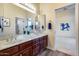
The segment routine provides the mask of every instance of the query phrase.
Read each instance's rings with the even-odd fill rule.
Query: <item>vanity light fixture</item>
[[[17,6],[30,12],[34,14],[36,14],[36,8],[30,3],[12,3]]]

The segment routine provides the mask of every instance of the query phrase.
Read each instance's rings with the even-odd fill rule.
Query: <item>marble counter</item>
[[[1,50],[14,46],[22,43],[25,42],[32,40],[36,38],[37,38],[47,35],[47,33],[45,31],[44,33],[36,34],[24,35],[17,35],[16,38],[13,38],[12,41],[8,42],[6,40],[2,41],[0,41],[0,50]]]

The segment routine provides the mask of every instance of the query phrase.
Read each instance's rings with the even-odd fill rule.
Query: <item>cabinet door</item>
[[[40,47],[39,43],[37,43],[33,45],[33,54],[34,56],[39,54],[40,48]]]
[[[43,43],[44,41],[44,48],[46,48],[48,44],[48,36],[47,35],[43,37],[43,41],[44,39]]]
[[[40,37],[40,51],[41,53],[44,49],[44,46],[43,37]]]
[[[18,52],[18,46],[13,46],[13,47],[5,49],[0,51],[0,55],[3,56],[10,56]]]
[[[38,55],[39,54],[40,44],[39,45],[40,41],[39,43],[40,39],[38,38],[37,38],[33,40],[33,55]]]
[[[32,51],[33,53],[32,49],[32,46],[29,47],[23,50],[21,54],[23,55],[21,56],[32,56],[33,55]]]
[[[28,42],[23,43],[19,45],[20,47],[19,51],[20,49],[20,51],[25,49],[31,46],[32,46],[32,41],[28,41]]]

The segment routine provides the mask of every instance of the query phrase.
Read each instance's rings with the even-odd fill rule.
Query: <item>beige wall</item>
[[[40,14],[40,3],[32,3],[35,8],[36,8],[37,14]]]
[[[3,16],[3,5],[4,4],[0,3],[0,16]]]
[[[54,26],[53,28],[54,24],[55,16],[55,11],[54,10],[56,9],[64,6],[68,4],[60,3],[41,3],[40,6],[40,14],[45,14],[46,16],[46,27],[49,27],[48,26],[49,21],[50,22],[52,23],[52,30],[48,30],[48,28],[47,29],[47,32],[49,36],[49,41],[48,46],[50,49],[54,49],[54,44],[55,42],[54,41],[55,37],[54,39],[55,35],[54,37],[55,32],[54,31]]]

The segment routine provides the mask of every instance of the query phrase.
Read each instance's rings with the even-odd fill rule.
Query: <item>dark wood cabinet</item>
[[[33,42],[33,56],[38,55],[40,51],[40,38],[36,38],[38,39],[34,39]]]
[[[40,42],[39,40],[40,44],[40,53],[44,50],[44,46],[43,37],[40,37]]]
[[[18,46],[14,46],[9,48],[8,48],[0,51],[0,55],[3,56],[7,56],[12,55],[18,52]]]
[[[32,56],[32,51],[33,53],[32,48],[33,42],[32,41],[28,41],[28,42],[23,43],[19,45],[19,50],[22,52],[20,54],[23,56]]]
[[[39,46],[36,46],[33,50],[33,56],[35,56],[39,54]]]
[[[43,47],[46,48],[48,44],[48,38],[49,37],[45,36],[43,38],[43,44],[44,42]]]
[[[30,47],[31,45],[32,47],[32,41],[27,41],[29,42],[25,42],[19,45],[19,49],[20,51]]]
[[[32,56],[33,55],[32,51],[33,53],[32,49],[32,46],[29,47],[25,49],[21,51],[23,52],[21,53],[23,57],[24,56]]]
[[[22,56],[21,52],[18,52],[12,55],[13,56]]]
[[[48,35],[45,36],[41,37],[40,37],[27,42],[22,43],[18,45],[5,49],[0,51],[0,55],[3,56],[35,56],[42,52],[42,50],[43,52],[46,47],[47,47],[48,43]]]

